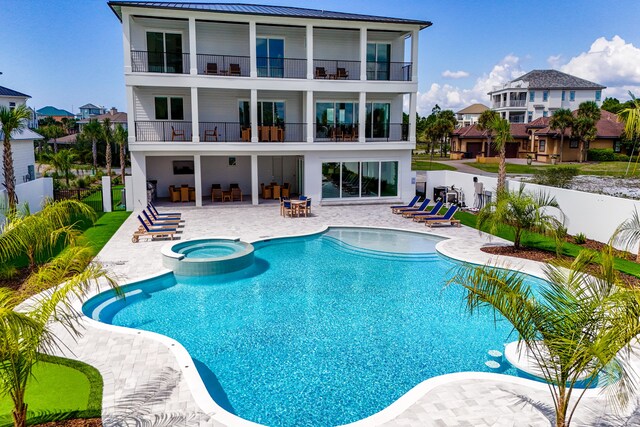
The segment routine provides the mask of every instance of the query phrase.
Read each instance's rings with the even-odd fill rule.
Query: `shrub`
[[[580,169],[576,166],[563,166],[561,167],[546,167],[543,169],[535,171],[533,182],[537,184],[550,186],[563,188],[567,188],[574,177],[578,175]]]
[[[79,178],[76,180],[76,184],[78,188],[86,188],[88,185],[88,180],[85,178]]]
[[[610,161],[628,161],[630,156],[620,153],[616,153],[611,149],[598,149],[594,148],[587,151],[587,160],[592,161],[603,161],[601,162]]]
[[[121,176],[118,176],[114,177],[112,181],[113,181],[113,185],[122,185],[122,181]]]
[[[584,233],[579,233],[574,236],[574,240],[576,244],[581,245],[585,244],[587,239]]]

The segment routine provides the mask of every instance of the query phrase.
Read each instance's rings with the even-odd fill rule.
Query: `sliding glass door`
[[[366,161],[360,162],[350,161],[348,162],[330,162],[322,164],[322,199],[364,198],[393,197],[398,197],[398,161]]]
[[[148,72],[174,73],[183,73],[182,35],[178,33],[147,32],[147,50]]]
[[[275,77],[282,78],[284,74],[284,39],[260,38],[256,38],[256,45],[257,73],[259,77]]]
[[[316,105],[316,138],[323,139],[344,139],[345,137],[353,139],[357,134],[357,125],[359,106],[358,102],[318,102]]]
[[[367,43],[367,80],[389,80],[390,76],[390,71],[391,45],[387,43]]]
[[[365,134],[366,138],[389,138],[390,107],[390,103],[366,103],[366,123]]]
[[[267,101],[260,101],[257,106],[258,110],[258,126],[277,126],[282,127],[285,122],[285,102]]]

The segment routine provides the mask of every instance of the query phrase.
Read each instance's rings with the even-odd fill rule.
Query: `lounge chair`
[[[460,228],[461,221],[453,219],[453,215],[455,214],[458,209],[458,206],[452,205],[443,216],[435,216],[429,217],[425,220],[425,224],[428,228],[435,224],[443,224],[447,223],[453,226],[454,225]]]
[[[180,217],[182,213],[176,212],[166,212],[160,213],[152,202],[149,202],[148,205],[154,212],[156,216],[161,217],[165,216],[170,217]]]
[[[419,215],[424,215],[433,212],[436,214],[442,206],[442,202],[438,202],[431,208],[425,205],[424,209],[417,211],[406,211],[402,212],[402,216],[406,218],[412,218]]]
[[[400,208],[393,213],[398,214],[402,214],[405,212],[424,212],[431,200],[427,198],[421,203],[419,207],[415,208],[416,207],[408,208]]]
[[[420,196],[416,196],[406,205],[396,205],[389,207],[391,208],[393,213],[397,213],[395,212],[399,209],[413,208],[420,198]]]
[[[431,210],[419,213],[416,214],[412,216],[413,220],[417,222],[423,222],[426,218],[434,216],[438,216],[438,214],[443,205],[443,201],[439,201],[433,206]]]
[[[151,227],[146,224],[139,215],[137,217],[141,225],[141,226],[137,231],[133,233],[132,240],[133,243],[138,243],[140,236],[148,236],[152,239],[158,237],[169,237],[172,241],[174,236],[177,232],[177,228],[167,227]]]
[[[176,228],[180,225],[181,219],[174,219],[154,220],[143,208],[142,213],[145,217],[147,225],[154,227],[176,227]]]
[[[147,205],[147,211],[154,221],[185,221],[179,216],[162,216],[162,217],[156,214],[150,205]]]

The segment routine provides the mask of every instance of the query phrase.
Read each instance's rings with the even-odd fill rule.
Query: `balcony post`
[[[256,56],[257,54],[256,50],[257,38],[256,21],[250,21],[249,26],[250,35],[249,33],[250,50],[250,78],[257,78],[257,60]]]
[[[123,12],[122,18],[123,28],[123,39],[124,61],[124,73],[126,74],[132,72],[131,44],[130,37],[130,16],[128,12]]]
[[[314,79],[314,42],[313,35],[314,31],[313,29],[313,25],[309,24],[306,27],[306,46],[307,68],[307,79]]]
[[[418,52],[419,30],[417,29],[412,30],[411,39],[411,81],[416,82],[418,81]]]
[[[251,154],[251,193],[252,205],[258,205],[259,203],[258,168],[258,158],[257,154]]]
[[[201,160],[201,156],[198,154],[194,154],[194,177],[195,183],[194,181],[195,193],[195,201],[196,207],[202,207],[202,183]]]
[[[365,81],[367,78],[367,28],[361,28],[360,31],[360,80]]]
[[[200,142],[199,127],[199,110],[198,91],[198,87],[191,87],[191,106],[192,128],[192,142],[196,143]]]
[[[194,17],[189,17],[189,47],[190,69],[190,75],[198,75],[197,63],[197,59],[196,26],[196,21]]]
[[[366,142],[366,92],[359,92],[359,99],[358,122],[358,141],[362,143]]]
[[[127,110],[128,143],[135,143],[136,139],[135,114],[134,107],[134,91],[132,86],[127,85],[126,88]]]
[[[417,102],[417,92],[410,93],[409,128],[409,142],[416,143],[416,124]]]
[[[307,143],[313,143],[315,134],[314,129],[314,91],[307,91],[306,94],[306,112],[305,110],[307,133],[306,137]]]
[[[251,89],[250,105],[251,127],[251,142],[259,142],[258,133],[258,127],[257,106],[257,100],[258,96],[257,93],[257,89]]]

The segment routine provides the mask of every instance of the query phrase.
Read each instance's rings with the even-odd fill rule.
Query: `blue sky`
[[[339,0],[305,1],[277,0],[271,1],[248,0],[246,2],[318,8],[339,11],[429,20],[433,26],[420,32],[420,112],[427,113],[436,102],[447,108],[460,108],[471,102],[488,102],[485,92],[489,88],[533,69],[554,67],[609,86],[604,95],[627,99],[626,91],[630,89],[640,95],[640,34],[637,28],[640,6],[638,0],[620,0],[605,3],[596,0],[548,1],[405,0],[396,2],[385,0]],[[0,50],[0,84],[31,95],[30,105],[36,108],[51,105],[77,112],[78,106],[89,102],[125,110],[121,25],[104,0],[0,0],[3,28],[3,46]]]

